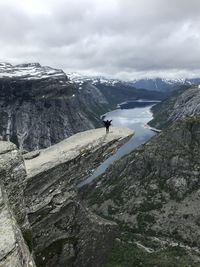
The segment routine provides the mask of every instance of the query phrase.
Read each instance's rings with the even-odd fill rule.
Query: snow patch
[[[14,66],[8,63],[1,62],[0,65],[0,78],[18,78],[26,80],[36,79],[35,80],[39,79],[56,78],[54,79],[61,78],[66,79],[66,75],[62,70],[56,69],[46,66],[42,66],[38,63],[32,63],[22,64]]]

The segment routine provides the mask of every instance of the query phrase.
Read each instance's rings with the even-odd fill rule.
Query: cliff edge
[[[57,266],[100,266],[110,250],[114,241],[117,230],[117,224],[108,220],[102,218],[89,210],[82,202],[79,198],[76,187],[76,184],[84,179],[103,161],[115,152],[117,148],[129,139],[134,133],[128,129],[111,128],[110,133],[106,134],[104,128],[79,133],[49,148],[25,154],[24,158],[13,143],[0,141],[0,221],[1,225],[0,250],[0,266],[11,266],[15,267],[34,266]]]
[[[86,152],[92,151],[92,148],[96,150],[108,146],[112,149],[113,145],[116,146],[116,143],[121,141],[125,142],[127,137],[128,138],[133,135],[133,131],[127,128],[121,128],[111,127],[109,134],[106,135],[105,128],[97,128],[99,129],[85,131],[74,135],[46,149],[41,150],[36,157],[29,159],[25,159],[25,163],[28,175],[30,177],[35,175],[64,162],[71,160],[79,155],[85,156]],[[32,152],[27,154],[33,154]],[[28,158],[28,155],[25,156]]]
[[[25,191],[25,198],[28,209],[28,218],[32,228],[33,236],[33,249],[37,266],[95,266],[99,267],[111,248],[117,232],[117,224],[102,218],[98,216],[85,207],[78,195],[76,185],[83,180],[103,161],[115,152],[119,146],[120,146],[133,136],[133,131],[125,128],[122,129],[111,127],[109,135],[105,133],[105,128],[100,128],[79,133],[49,148],[33,153],[25,155],[25,163],[27,170],[27,183]]]

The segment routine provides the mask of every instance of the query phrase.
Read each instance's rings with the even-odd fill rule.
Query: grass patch
[[[185,250],[179,247],[171,247],[164,250],[158,252],[148,253],[143,250],[139,248],[134,244],[129,244],[116,241],[109,257],[102,267],[199,267],[200,263],[196,262],[192,259],[192,256],[188,254]]]

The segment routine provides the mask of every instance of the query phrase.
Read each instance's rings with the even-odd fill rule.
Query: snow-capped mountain
[[[126,83],[126,82],[115,79],[106,78],[102,76],[87,76],[79,74],[80,73],[72,72],[74,73],[69,73],[66,75],[70,78],[69,79],[76,83],[81,85],[82,84],[88,82],[89,82],[94,85],[101,84],[114,86],[115,85],[118,83]]]
[[[200,84],[200,78],[189,79],[185,78],[168,79],[164,78],[151,78],[137,79],[130,81],[125,81],[117,79],[112,79],[100,76],[87,76],[76,73],[69,73],[66,75],[70,78],[69,79],[81,86],[85,83],[89,82],[94,85],[97,86],[118,86],[118,85],[135,88],[138,89],[144,89],[154,91],[166,92],[170,92],[175,90],[179,87],[183,85],[193,85]]]
[[[25,80],[36,80],[52,78],[57,79],[57,78],[62,79],[67,79],[66,75],[62,70],[40,65],[39,63],[32,63],[22,64],[16,65],[14,66],[9,63],[5,63],[3,62],[1,63],[0,64],[0,78],[19,78]]]
[[[96,87],[84,86],[83,90],[79,90],[79,88],[75,82],[71,81],[63,71],[49,67],[44,67],[37,63],[22,64],[14,66],[8,63],[0,63],[0,139],[5,140],[9,140],[15,143],[20,149],[31,150],[47,147],[60,141],[78,132],[87,130],[101,125],[100,115],[108,110],[109,105],[105,98]]]
[[[129,82],[117,79],[113,79],[101,76],[88,76],[82,75],[78,73],[68,73],[67,75],[69,79],[78,85],[79,90],[83,89],[85,87],[83,86],[88,86],[89,84],[95,88],[96,88],[105,96],[108,101],[109,102],[115,105],[117,105],[122,102],[127,100],[140,99],[148,99],[153,100],[157,99],[162,100],[165,96],[166,95],[162,93],[155,90],[153,91],[146,90],[142,89],[138,89],[136,88],[130,83]]]
[[[105,85],[106,86],[113,86],[120,85],[149,90],[165,92],[174,90],[181,85],[185,85],[200,84],[200,78],[189,79],[179,78],[175,79],[155,78],[151,78],[137,79],[130,81],[124,81],[117,79],[113,79],[101,76],[88,76],[84,75],[74,72],[66,74],[63,70],[50,67],[46,66],[42,66],[38,63],[28,63],[16,65],[11,65],[10,63],[0,62],[0,78],[8,78],[13,79],[17,78],[23,80],[34,80],[53,79],[60,80],[60,83],[64,83],[66,82],[70,83],[74,83],[78,85],[81,90],[84,83],[89,83],[95,86]]]
[[[200,83],[200,78],[191,79],[183,78],[172,79],[156,78],[148,78],[144,79],[136,79],[132,81],[131,81],[128,83],[136,88],[141,88],[149,90],[163,91],[164,92],[168,91],[172,91],[176,89],[180,86],[183,85],[190,85],[195,84],[195,85]]]

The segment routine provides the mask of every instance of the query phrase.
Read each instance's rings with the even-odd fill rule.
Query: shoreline
[[[152,127],[149,125],[148,124],[148,123],[144,125],[144,128],[148,128],[148,129],[153,131],[157,133],[163,132],[162,131],[162,130]]]
[[[153,131],[157,133],[163,132],[162,131],[162,130],[152,127],[148,124],[150,122],[147,122],[144,126],[144,128],[148,128],[148,129]],[[156,104],[152,105],[149,111],[149,112],[152,116],[152,119],[154,119],[153,112],[152,113],[151,108]]]

